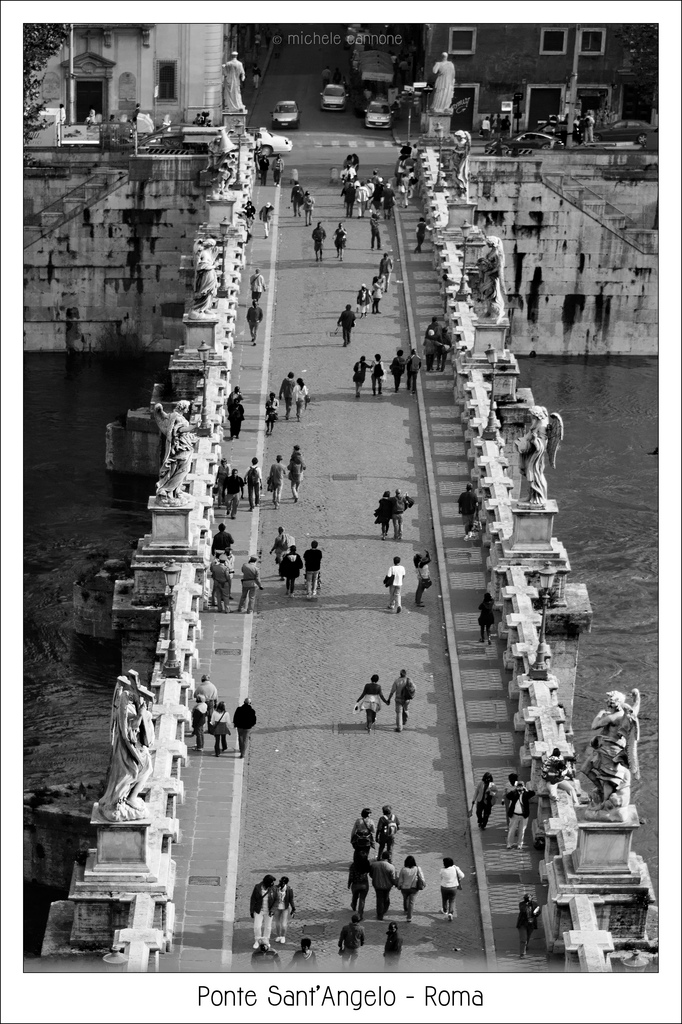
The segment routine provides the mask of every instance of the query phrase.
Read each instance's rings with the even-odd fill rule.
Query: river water
[[[24,666],[26,707],[24,789],[48,784],[98,783],[107,769],[109,704],[119,663],[115,648],[73,634],[71,592],[74,580],[107,558],[124,556],[150,527],[147,503],[154,481],[137,477],[115,478],[104,469],[105,428],[119,413],[149,403],[152,386],[168,366],[168,355],[149,356],[131,366],[86,357],[66,362],[63,354],[25,356],[25,430]],[[522,359],[520,385],[532,388],[536,402],[562,414],[566,431],[556,471],[548,470],[549,493],[560,505],[554,531],[568,551],[573,581],[586,583],[594,614],[592,633],[581,638],[574,720],[576,750],[581,753],[589,738],[589,725],[607,690],[639,688],[642,694],[640,759],[642,779],[632,790],[642,823],[633,847],[646,861],[658,889],[657,737],[658,733],[657,618],[658,458],[646,455],[658,445],[657,407],[658,365],[656,359]]]

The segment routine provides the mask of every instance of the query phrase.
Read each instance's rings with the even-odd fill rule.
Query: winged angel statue
[[[528,507],[543,507],[547,501],[547,483],[545,473],[545,459],[548,454],[551,467],[556,469],[556,456],[561,442],[564,436],[564,427],[562,417],[557,413],[548,414],[547,409],[541,406],[534,406],[529,410],[532,417],[530,428],[524,436],[515,442],[520,455],[520,467],[521,473],[528,483],[528,494],[526,500],[520,503]]]
[[[111,723],[110,727],[112,751],[105,792],[98,802],[98,814],[107,821],[135,820],[148,816],[147,803],[138,795],[152,773],[153,765],[149,748],[154,744],[154,730],[152,716],[149,709],[154,699],[154,694],[140,684],[139,675],[135,670],[130,670],[127,675],[118,677],[112,702]]]
[[[154,408],[154,415],[160,430],[166,437],[166,445],[159,479],[156,489],[157,493],[156,500],[158,505],[177,506],[188,504],[194,499],[186,492],[180,490],[189,471],[197,439],[192,427],[186,418],[190,408],[190,402],[181,401],[176,404],[172,413],[166,414],[161,403],[157,403]]]

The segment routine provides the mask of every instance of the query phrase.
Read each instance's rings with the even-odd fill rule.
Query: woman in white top
[[[403,903],[407,922],[411,922],[416,893],[426,886],[424,877],[413,856],[409,855],[404,861],[404,865],[400,870],[396,884],[403,896]]]
[[[302,412],[307,406],[309,399],[309,391],[302,378],[298,378],[292,394],[292,399],[296,409],[296,419],[300,422]]]
[[[464,877],[464,873],[455,865],[452,858],[447,857],[443,859],[443,867],[440,872],[440,878],[442,905],[442,913],[447,915],[448,920],[452,921],[455,907],[455,901],[457,890],[462,888],[461,881]]]
[[[418,580],[418,584],[415,599],[415,605],[418,607],[423,607],[423,603],[421,600],[424,590],[429,588],[432,584],[429,567],[431,556],[427,550],[423,556],[418,553],[414,555],[413,564],[414,564]]]

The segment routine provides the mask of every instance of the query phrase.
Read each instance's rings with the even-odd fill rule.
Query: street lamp
[[[469,234],[472,229],[472,225],[468,222],[464,221],[461,227],[463,238],[463,245],[462,268],[459,286],[455,298],[456,301],[468,301],[471,293],[468,282],[466,266],[467,262],[467,243]]]
[[[551,661],[551,649],[545,640],[546,620],[546,615],[550,600],[550,595],[556,574],[556,572],[551,563],[547,562],[539,572],[540,580],[540,597],[542,604],[542,622],[539,643],[537,648],[535,661],[528,674],[531,679],[540,680],[547,680]]]
[[[206,431],[209,427],[208,414],[208,360],[210,349],[204,340],[198,350],[198,353],[202,361],[203,373],[203,386],[202,401],[201,424],[201,429]]]
[[[498,439],[498,433],[500,424],[495,415],[495,373],[497,358],[497,352],[491,345],[485,353],[492,372],[491,376],[492,378],[488,421],[482,435],[483,439],[494,441]]]
[[[218,298],[226,298],[228,294],[227,275],[227,236],[231,224],[226,216],[221,222],[219,226],[222,240],[222,262],[221,285],[218,294]]]
[[[175,678],[179,677],[180,667],[176,645],[174,620],[175,588],[181,575],[182,565],[176,562],[168,561],[163,567],[166,586],[169,591],[169,644],[163,673],[165,677]]]
[[[434,192],[443,192],[444,188],[442,170],[442,145],[444,133],[443,126],[439,123],[437,123],[434,129],[438,138],[439,143],[438,156],[438,172],[437,179],[434,186]]]

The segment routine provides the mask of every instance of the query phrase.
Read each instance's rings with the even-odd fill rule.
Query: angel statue
[[[504,318],[506,295],[504,284],[504,278],[505,258],[501,239],[495,236],[487,236],[486,241],[488,248],[488,252],[479,258],[476,265],[478,274],[474,297],[475,307],[480,320],[499,322]]]
[[[138,672],[131,669],[126,676],[118,676],[113,698],[110,729],[112,752],[106,783],[106,789],[98,804],[99,815],[109,821],[115,822],[140,819],[148,816],[148,807],[138,794],[152,774],[153,765],[149,749],[154,741],[154,728],[149,708],[153,702],[153,693],[140,685]]]
[[[557,412],[548,415],[546,407],[534,406],[529,409],[532,418],[529,430],[515,443],[520,455],[520,473],[528,481],[528,492],[527,499],[520,502],[521,507],[543,507],[547,501],[547,483],[545,475],[545,458],[548,453],[551,467],[556,469],[556,456],[564,434],[563,420]]]
[[[217,257],[217,245],[215,240],[211,238],[206,238],[196,252],[196,267],[192,307],[189,314],[189,319],[200,319],[213,316],[211,309],[212,302],[218,291],[218,281],[215,266],[215,261]]]
[[[458,194],[457,199],[468,203],[469,187],[469,156],[471,148],[471,134],[460,129],[454,133],[454,141],[452,175],[452,183]]]
[[[591,742],[580,770],[596,787],[592,800],[592,805],[586,812],[586,816],[594,820],[619,821],[625,818],[630,801],[630,790],[631,778],[638,780],[640,776],[638,758],[640,692],[634,688],[631,692],[631,703],[627,703],[625,695],[617,690],[606,693],[607,707],[594,718],[591,728],[597,731]]]
[[[172,413],[166,414],[161,403],[157,403],[154,408],[155,419],[160,430],[166,437],[166,445],[158,483],[156,501],[158,505],[179,506],[192,502],[192,497],[186,492],[180,490],[189,471],[197,439],[192,427],[186,418],[191,404],[187,401],[181,401],[176,404]]]

